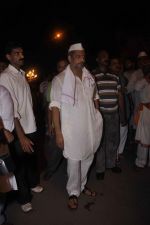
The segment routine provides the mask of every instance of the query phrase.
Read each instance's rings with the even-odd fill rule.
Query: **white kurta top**
[[[140,141],[141,144],[148,146],[150,145],[150,109],[144,106],[142,111],[140,112],[140,116],[139,121],[137,126],[135,139],[139,141]],[[144,79],[142,79],[142,80],[136,83],[135,87],[140,93],[140,103],[150,103],[150,84]]]
[[[18,118],[23,129],[26,134],[35,132],[36,131],[36,127],[35,118],[33,112],[33,110],[32,99],[29,85],[26,80],[24,71],[20,70],[19,72],[14,66],[10,65],[1,73],[0,80],[0,84],[6,87],[9,91],[11,95],[14,105],[14,117]]]
[[[68,102],[62,102],[62,89],[65,76],[67,70],[74,76],[69,66],[67,69],[55,77],[52,82],[51,95],[51,100],[50,107],[58,107],[60,110],[61,123],[61,127],[64,139],[64,157],[69,158],[75,160],[82,160],[88,158],[92,154],[94,154],[99,146],[101,139],[102,134],[103,122],[102,117],[99,111],[95,109],[93,99],[95,91],[96,86],[94,81],[93,86],[88,86],[88,82],[85,81],[83,72],[82,82],[77,76],[76,78],[75,101],[75,105]]]

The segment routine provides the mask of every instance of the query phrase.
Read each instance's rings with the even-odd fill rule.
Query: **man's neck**
[[[70,66],[71,69],[74,75],[78,77],[82,80],[82,69],[80,68],[75,68]]]
[[[10,63],[11,67],[12,66],[19,71],[20,71],[20,67],[19,67],[15,65]]]

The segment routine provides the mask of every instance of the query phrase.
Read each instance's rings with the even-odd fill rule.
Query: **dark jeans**
[[[34,144],[33,149],[34,147],[34,152],[30,154],[29,153],[25,153],[22,149],[19,141],[15,134],[15,139],[11,145],[10,146],[10,151],[15,164],[15,172],[14,172],[16,177],[18,188],[18,200],[20,204],[26,204],[26,203],[31,201],[31,193],[30,189],[34,187],[39,183],[40,179],[40,178],[37,165],[37,158],[36,137],[36,132],[31,134],[26,134],[26,135]]]

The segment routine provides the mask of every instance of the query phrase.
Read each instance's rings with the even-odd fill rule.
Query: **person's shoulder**
[[[65,71],[62,71],[62,72],[56,75],[53,79],[54,82],[56,80],[63,81],[65,76]]]
[[[8,76],[10,72],[8,67],[6,68],[0,73],[0,77],[4,76]]]

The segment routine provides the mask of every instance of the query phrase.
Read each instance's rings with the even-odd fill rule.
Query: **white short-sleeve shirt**
[[[26,80],[24,71],[20,70],[19,72],[14,66],[10,65],[1,73],[0,80],[0,84],[6,87],[9,91],[11,95],[14,105],[14,117],[19,119],[21,125],[23,129],[26,134],[35,132],[36,130],[36,126],[35,119],[33,111],[33,107],[31,93],[29,85],[27,81]]]

